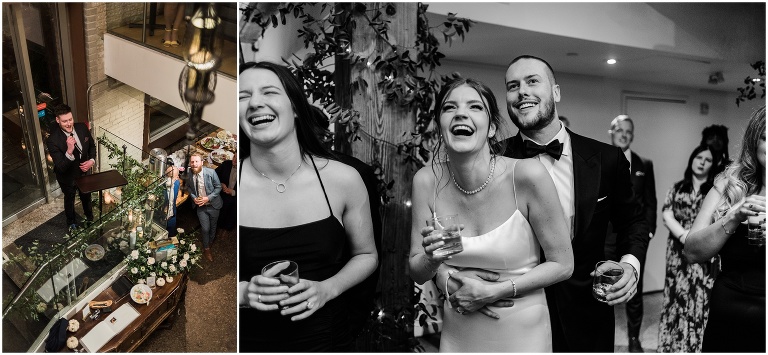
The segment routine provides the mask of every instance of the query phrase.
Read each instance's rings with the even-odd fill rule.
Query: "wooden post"
[[[415,124],[416,116],[414,107],[403,107],[394,102],[388,101],[376,84],[382,79],[376,74],[374,65],[366,65],[365,61],[351,67],[351,83],[361,78],[368,84],[359,86],[352,94],[352,107],[361,113],[360,126],[373,137],[362,134],[362,140],[352,143],[353,155],[367,163],[375,159],[382,163],[387,181],[394,179],[394,187],[390,192],[393,197],[382,213],[383,222],[380,285],[382,310],[401,325],[396,326],[390,321],[384,323],[378,351],[389,352],[402,352],[408,350],[408,340],[412,335],[412,326],[403,326],[412,322],[413,294],[413,283],[408,272],[408,258],[410,243],[410,230],[411,216],[410,205],[412,178],[415,172],[397,152],[397,147],[383,142],[398,143],[405,139],[404,134],[412,131]],[[390,20],[388,36],[396,45],[410,47],[415,44],[417,25],[417,3],[394,2],[395,14],[388,17],[383,3],[365,3],[368,17],[372,18],[378,9],[382,12],[379,21]],[[384,59],[391,49],[389,44],[382,45],[366,19],[358,15],[351,42],[353,52],[367,56],[375,52],[373,58],[380,54]]]

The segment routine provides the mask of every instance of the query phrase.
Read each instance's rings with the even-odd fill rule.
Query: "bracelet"
[[[511,282],[513,289],[513,293],[512,298],[516,297],[517,293],[516,284],[514,279],[509,279],[510,283]]]
[[[726,235],[732,235],[736,232],[734,231],[736,230],[730,231],[727,230],[725,225],[726,223],[726,219],[724,218],[721,219],[721,224],[722,228],[724,231]]]

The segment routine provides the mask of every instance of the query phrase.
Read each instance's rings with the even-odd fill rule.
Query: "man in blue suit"
[[[220,194],[221,190],[221,184],[214,170],[203,166],[201,154],[193,153],[190,158],[190,172],[187,178],[186,187],[196,207],[196,211],[201,225],[203,246],[203,256],[212,263],[213,259],[210,250],[210,246],[214,239],[216,232],[218,217],[223,204]]]

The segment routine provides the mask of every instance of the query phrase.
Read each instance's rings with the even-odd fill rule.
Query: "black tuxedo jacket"
[[[631,170],[630,172],[633,191],[641,206],[646,224],[648,228],[648,233],[655,234],[657,211],[657,203],[655,187],[655,179],[652,161],[641,157],[634,152],[631,152]]]
[[[593,271],[597,262],[605,260],[604,247],[608,223],[612,223],[617,234],[617,251],[619,255],[633,254],[643,266],[649,239],[639,203],[633,197],[629,173],[629,163],[619,148],[578,135],[568,130],[572,142],[574,185],[573,195],[575,211],[572,246],[574,257],[574,271],[571,278],[546,288],[547,297],[553,334],[553,351],[558,352],[614,352],[614,312],[612,307],[598,301],[592,296],[592,278],[589,274]],[[519,134],[507,140],[506,157],[523,158],[522,139]]]
[[[73,127],[82,145],[82,151],[80,159],[70,160],[65,156],[67,149],[66,141],[68,136],[57,126],[55,125],[46,142],[48,153],[50,154],[54,164],[54,171],[58,180],[60,185],[64,182],[69,182],[84,174],[79,167],[80,163],[92,159],[96,159],[96,145],[87,127],[84,123],[75,123]]]

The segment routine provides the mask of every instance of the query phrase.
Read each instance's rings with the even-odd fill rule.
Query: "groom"
[[[575,134],[563,126],[558,117],[555,103],[560,101],[560,87],[556,84],[553,69],[541,58],[525,55],[514,59],[508,67],[505,78],[507,108],[510,117],[521,133],[507,140],[506,157],[539,159],[552,176],[570,230],[574,257],[574,272],[570,279],[545,288],[550,314],[554,352],[614,352],[614,305],[626,302],[636,291],[640,268],[644,261],[649,239],[639,204],[633,197],[629,173],[629,163],[618,148]],[[592,272],[597,262],[605,260],[604,247],[608,222],[611,222],[617,235],[616,248],[624,273],[615,290],[607,295],[608,304],[601,303],[592,296]],[[458,273],[464,277],[483,278],[487,280],[499,277],[482,269]]]

